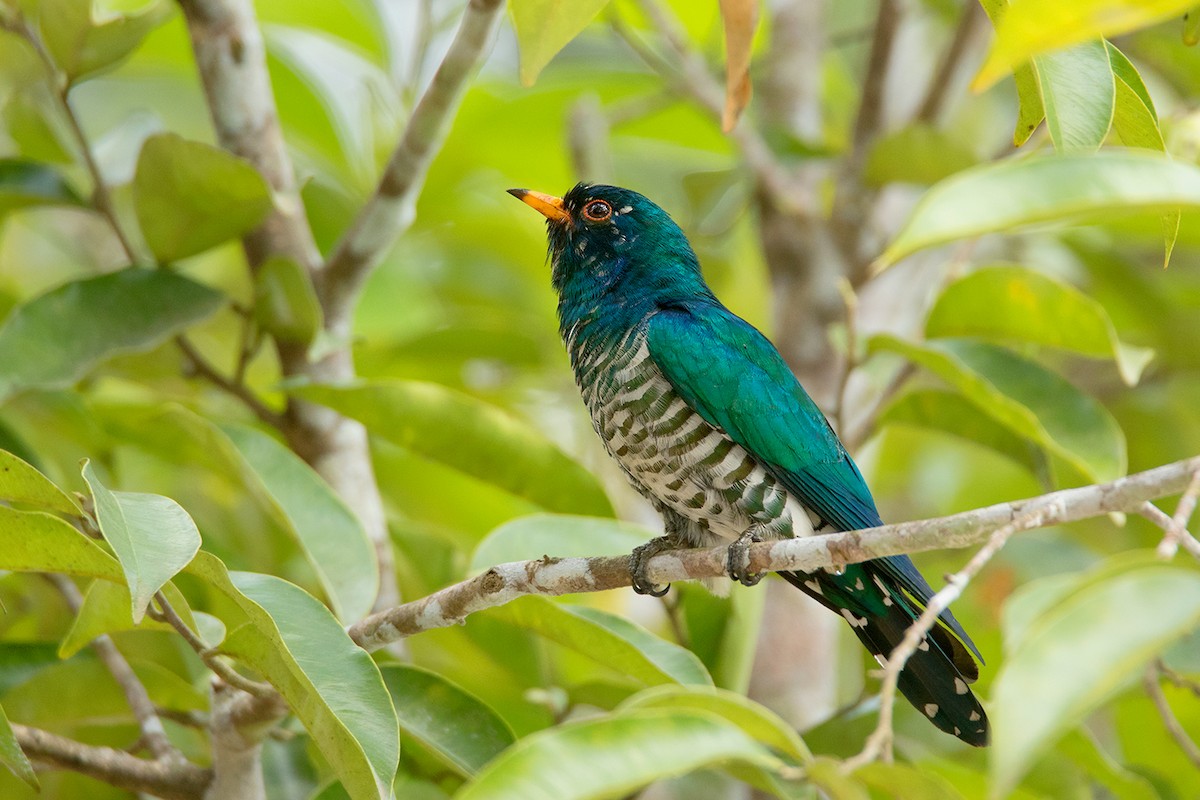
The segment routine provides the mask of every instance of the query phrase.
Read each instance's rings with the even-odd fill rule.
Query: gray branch
[[[940,518],[902,523],[872,529],[754,544],[750,549],[750,570],[755,572],[789,570],[811,571],[900,554],[969,546],[989,538],[994,532],[1042,509],[1037,522],[1042,527],[1095,517],[1114,512],[1136,512],[1147,501],[1183,491],[1200,466],[1199,456],[1106,483],[1059,491],[1024,500],[1004,503]],[[375,650],[401,638],[427,630],[461,623],[472,613],[500,605],[527,594],[559,595],[613,589],[631,585],[628,557],[546,558],[498,565],[477,576],[418,600],[374,614],[348,629],[352,639],[367,650]],[[725,547],[667,552],[648,561],[647,578],[655,584],[725,575],[726,551]]]

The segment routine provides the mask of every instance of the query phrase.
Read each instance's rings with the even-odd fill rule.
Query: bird
[[[663,518],[664,535],[636,549],[630,557],[634,591],[660,596],[668,589],[650,584],[645,573],[647,560],[665,549],[727,545],[729,577],[750,586],[762,576],[748,574],[750,542],[876,527],[883,524],[865,479],[828,421],[768,339],[722,304],[709,287],[686,235],[663,209],[635,190],[581,182],[561,197],[525,189],[507,191],[546,217],[552,284],[558,298],[559,331],[595,431],[630,482]],[[784,580],[841,616],[881,666],[929,601],[934,591],[907,556],[894,556],[813,572],[779,571]],[[978,678],[982,655],[950,611],[945,609],[898,676],[899,692],[938,728],[973,746],[988,744],[986,712],[968,685]]]

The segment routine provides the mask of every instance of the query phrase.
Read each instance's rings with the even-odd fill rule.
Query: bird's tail
[[[988,742],[988,721],[984,710],[968,685],[977,679],[978,669],[970,652],[960,640],[939,622],[926,636],[900,673],[898,687],[906,699],[942,730],[974,746],[985,746]],[[842,574],[791,572],[778,573],[787,581],[846,619],[862,643],[881,663],[903,639],[907,630],[922,611],[920,605],[874,562],[848,566]]]

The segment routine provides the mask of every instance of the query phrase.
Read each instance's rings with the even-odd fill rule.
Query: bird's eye
[[[603,200],[594,200],[586,204],[583,210],[583,214],[586,219],[592,222],[602,222],[607,220],[612,216],[613,210],[610,204]]]

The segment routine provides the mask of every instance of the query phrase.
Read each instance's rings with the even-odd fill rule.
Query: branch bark
[[[871,529],[761,543],[750,546],[750,572],[789,570],[810,571],[900,554],[963,547],[983,541],[1002,528],[1036,512],[1039,527],[1081,520],[1111,513],[1136,511],[1148,500],[1182,492],[1200,465],[1200,455],[1106,483],[1058,491],[1029,499],[999,504],[940,518],[901,523]],[[461,623],[472,613],[504,604],[525,594],[559,595],[613,589],[631,585],[628,557],[546,558],[498,565],[477,576],[410,603],[377,613],[349,628],[350,637],[366,650],[375,650],[395,640],[427,630]],[[684,550],[661,554],[648,561],[647,578],[657,585],[683,580],[726,575],[726,547]]]
[[[87,745],[43,730],[14,723],[12,727],[19,745],[30,759],[48,768],[69,770],[80,773],[120,788],[152,795],[169,800],[200,800],[212,779],[212,771],[183,762],[173,763],[143,760],[122,751],[106,747]]]

